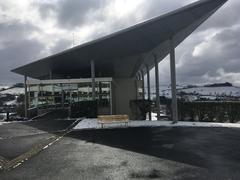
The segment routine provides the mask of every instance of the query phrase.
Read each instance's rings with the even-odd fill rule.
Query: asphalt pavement
[[[228,128],[203,128],[179,127],[169,128],[165,127],[143,128],[129,128],[109,129],[87,130],[69,131],[64,134],[58,134],[72,124],[75,120],[57,120],[51,119],[47,120],[36,121],[36,125],[25,123],[26,128],[21,135],[13,136],[10,134],[16,134],[11,127],[6,137],[0,140],[0,151],[2,159],[0,157],[0,163],[20,157],[34,147],[38,146],[43,149],[32,154],[27,159],[11,168],[0,171],[0,179],[87,179],[190,179],[239,179],[240,175],[240,129]],[[4,128],[6,134],[8,126],[13,127],[13,124],[6,124]],[[4,127],[0,126],[0,131]],[[51,146],[48,146],[50,142]]]
[[[14,168],[30,158],[35,155],[39,153],[45,148],[57,140],[58,140],[71,129],[71,127],[76,121],[76,119],[64,119],[66,118],[60,119],[54,118],[52,114],[47,115],[37,119],[24,122],[15,122],[1,125],[0,128],[0,171],[8,171]]]

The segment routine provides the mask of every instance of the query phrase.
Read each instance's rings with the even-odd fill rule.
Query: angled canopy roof
[[[88,77],[90,76],[90,61],[94,59],[96,68],[96,76],[121,78],[122,77],[134,77],[137,72],[147,64],[151,67],[153,67],[153,61],[151,57],[153,53],[158,55],[158,61],[161,61],[169,52],[169,39],[172,39],[175,47],[177,46],[186,38],[201,24],[228,0],[201,0],[162,16],[157,17],[104,37],[75,47],[62,52],[39,60],[12,70],[13,72],[30,77],[38,79],[43,79],[48,77],[50,70],[55,77],[69,77],[73,78]]]

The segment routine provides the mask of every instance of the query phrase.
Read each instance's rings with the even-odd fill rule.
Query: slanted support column
[[[172,38],[170,41],[170,64],[171,80],[171,84],[172,100],[172,105],[171,103],[172,109],[172,117],[173,123],[177,123],[178,121],[178,114],[177,99],[176,82],[176,75],[175,58],[175,49]]]
[[[92,100],[95,100],[96,99],[95,94],[95,64],[93,60],[91,62],[91,71],[92,85]]]
[[[145,72],[141,71],[142,85],[142,99],[145,100],[145,86],[144,77],[144,73]]]
[[[27,85],[27,76],[24,76],[24,87],[25,91],[24,104],[25,108],[24,106],[25,114],[25,118],[28,118],[28,100]]]
[[[155,77],[156,93],[156,99],[157,115],[157,120],[160,120],[160,101],[159,94],[160,96],[159,89],[159,70],[158,66],[157,55],[154,54],[154,58],[155,70]]]
[[[146,65],[147,75],[147,82],[148,96],[148,101],[152,100],[151,99],[151,95],[150,82],[150,71],[148,65]],[[151,113],[151,109],[149,112],[149,120],[152,120]]]

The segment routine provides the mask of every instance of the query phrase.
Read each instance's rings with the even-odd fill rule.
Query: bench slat
[[[99,122],[102,126],[103,128],[103,124],[107,124],[120,123],[125,123],[126,127],[129,121],[129,119],[128,115],[100,115],[102,116],[98,116],[98,124]]]

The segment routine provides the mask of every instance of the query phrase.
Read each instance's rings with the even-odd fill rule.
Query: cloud
[[[144,5],[143,12],[145,12],[145,18],[150,18],[164,14],[176,9],[177,9],[185,5],[190,3],[190,1],[188,0],[184,0],[178,1],[180,0],[174,0],[169,3],[169,0],[160,0],[162,1],[156,0],[147,0],[149,1],[145,1],[143,5]]]
[[[38,41],[33,39],[31,40],[22,39],[17,42],[9,44],[4,48],[0,49],[0,57],[1,55],[0,62],[1,62],[0,71],[1,83],[14,82],[22,80],[18,78],[21,78],[10,72],[10,70],[15,68],[26,63],[36,60],[41,51],[44,47],[45,46]]]
[[[107,1],[103,0],[86,0],[88,1],[82,0],[60,0],[57,4],[57,21],[60,27],[63,28],[73,28],[81,26],[86,23],[87,24],[91,23],[91,21],[95,21],[94,17],[95,18],[99,19],[101,17],[101,13],[99,13],[104,6]],[[97,14],[98,16],[95,15]]]
[[[32,33],[39,31],[40,31],[40,29],[33,25],[28,23],[23,23],[19,21],[10,21],[12,22],[0,23],[0,35],[1,33],[0,40],[0,49],[4,47],[2,46],[7,46],[13,42],[13,41],[15,42],[21,40],[27,36],[28,36]]]
[[[210,76],[214,76],[216,80],[221,78],[224,82],[226,76],[223,76],[223,73],[219,73],[219,69],[223,69],[225,71],[232,73],[238,73],[240,65],[240,38],[238,35],[240,32],[240,26],[234,27],[221,30],[217,33],[209,38],[207,38],[204,36],[199,44],[195,44],[192,48],[186,49],[186,47],[191,47],[191,46],[184,44],[181,46],[177,56],[179,66],[177,66],[178,80],[182,82],[194,82],[194,80],[200,83],[207,83],[207,79],[206,77]],[[238,85],[239,81],[236,81],[236,77],[228,80]],[[212,81],[211,77],[208,81]],[[181,54],[183,56],[180,58]],[[185,51],[185,54],[182,53]],[[231,76],[228,77],[231,78]]]
[[[68,39],[60,39],[60,41],[59,39],[51,49],[51,54],[55,54],[64,50],[67,48],[70,48],[72,45],[72,41]]]
[[[173,10],[195,1],[191,0],[130,0],[59,0],[43,0],[39,1],[27,0],[16,1],[14,0],[0,1],[0,55],[1,65],[0,70],[1,80],[12,81],[16,75],[10,72],[10,69],[45,56],[64,50],[72,45],[72,34],[74,33],[76,45],[88,41],[98,38],[116,31],[130,26],[145,20],[165,13]],[[203,83],[208,81],[221,80],[225,81],[227,77],[232,82],[238,83],[237,76],[239,72],[238,68],[240,67],[239,61],[240,53],[239,49],[240,35],[240,15],[239,17],[240,2],[236,0],[230,0],[221,9],[208,20],[176,49],[177,75],[177,79],[179,83]],[[161,83],[169,83],[170,78],[169,67],[169,57],[167,57],[159,65]],[[154,70],[150,73],[154,77]],[[153,83],[155,78],[152,78]]]
[[[50,16],[52,16],[54,12],[55,10],[56,12],[56,5],[53,3],[47,2],[43,2],[39,4],[39,3],[37,4],[36,2],[31,5],[35,6],[35,8],[38,8],[41,18],[46,19]]]
[[[221,10],[216,12],[210,19],[203,24],[199,30],[200,31],[206,29],[215,28],[213,29],[222,28],[231,27],[235,25],[240,23],[240,18],[239,14],[240,4],[238,0],[230,0],[224,4],[221,8]]]
[[[216,71],[215,75],[211,75],[208,73],[206,73],[203,77],[206,81],[214,83],[219,82],[229,82],[229,80],[235,81],[234,82],[234,84],[239,86],[240,85],[240,81],[239,76],[240,78],[240,72],[227,72],[222,68],[221,68]]]

